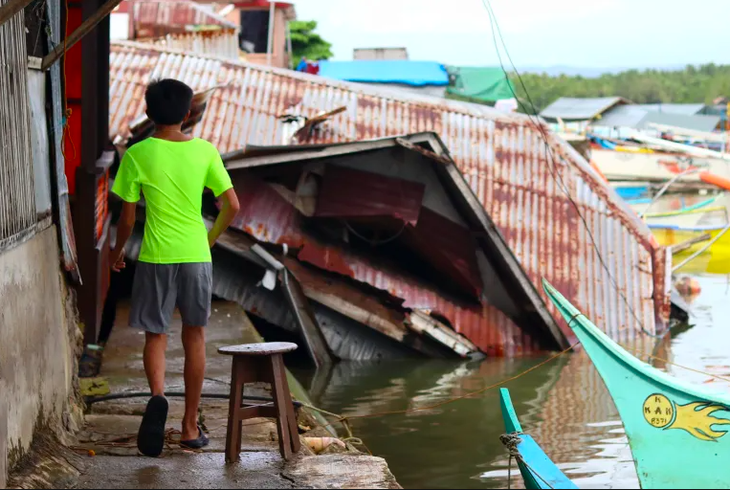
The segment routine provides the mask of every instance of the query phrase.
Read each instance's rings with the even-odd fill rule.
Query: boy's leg
[[[185,388],[185,402],[186,406],[182,429],[182,441],[197,439],[200,435],[198,429],[198,412],[201,399],[205,373],[206,356],[205,335],[204,327],[183,326],[182,339],[185,352],[185,366],[184,370]]]
[[[212,279],[212,263],[191,263],[181,264],[178,283],[177,305],[180,311],[184,325],[182,338],[185,351],[185,357],[186,411],[182,429],[182,441],[192,441],[195,445],[190,447],[198,448],[207,444],[207,439],[198,432],[198,413],[204,380],[206,359],[205,330],[211,313]]]
[[[139,262],[136,269],[132,297],[132,308],[130,312],[130,326],[146,331],[146,339],[144,354],[144,367],[153,396],[148,403],[138,434],[138,449],[146,456],[157,457],[163,452],[165,438],[165,430],[169,407],[168,401],[164,397],[167,337],[170,322],[175,305],[177,292],[176,284],[178,269],[177,265],[164,265]]]
[[[144,365],[152,396],[164,396],[164,392],[166,364],[167,335],[146,332],[146,341],[144,351]]]

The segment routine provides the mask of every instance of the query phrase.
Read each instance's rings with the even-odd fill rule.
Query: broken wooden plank
[[[671,247],[672,254],[676,254],[680,253],[689,249],[696,244],[701,243],[708,241],[712,239],[711,233],[706,233],[696,237],[694,237]]]
[[[284,269],[280,273],[281,281],[284,287],[284,292],[295,319],[300,328],[303,337],[308,351],[317,368],[334,363],[336,359],[327,342],[320,326],[300,284],[288,270]]]
[[[411,314],[407,325],[414,331],[422,335],[426,335],[438,342],[462,357],[466,357],[479,350],[474,344],[467,339],[450,328],[424,312],[419,310],[414,310]]]

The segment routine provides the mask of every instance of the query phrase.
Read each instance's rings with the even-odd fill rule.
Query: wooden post
[[[274,37],[275,26],[276,6],[275,1],[271,0],[270,3],[270,8],[269,31],[268,36],[267,59],[267,63],[271,68],[273,61]]]
[[[118,6],[122,0],[109,0],[91,15],[75,30],[69,35],[65,43],[61,43],[52,51],[44,57],[41,69],[45,71],[54,63],[63,56],[65,50],[69,49],[88,34]]]
[[[0,26],[1,26],[19,12],[32,2],[32,0],[10,0],[4,5],[0,6]]]

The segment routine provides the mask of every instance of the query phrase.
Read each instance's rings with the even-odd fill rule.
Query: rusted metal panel
[[[425,192],[425,185],[400,179],[388,178],[377,174],[336,166],[329,166],[324,176],[314,216],[323,217],[352,218],[377,217],[382,218],[387,217],[404,223],[417,224]]]
[[[237,29],[224,28],[220,30],[178,33],[168,34],[163,37],[151,40],[151,43],[162,48],[190,53],[204,54],[218,56],[222,58],[237,60],[240,58],[240,52]]]
[[[334,81],[289,71],[259,67],[243,63],[177,54],[133,43],[118,43],[112,46],[112,100],[118,102],[112,111],[112,134],[129,135],[129,122],[143,112],[142,91],[152,77],[168,76],[183,80],[197,90],[233,81],[227,88],[216,91],[200,124],[193,130],[195,135],[209,140],[224,153],[255,145],[278,145],[286,140],[289,129],[277,116],[289,113],[311,117],[343,106],[347,108],[316,131],[307,143],[332,143],[393,136],[422,131],[438,133],[473,191],[490,215],[537,289],[544,276],[618,341],[666,326],[669,305],[665,253],[652,242],[650,231],[599,178],[587,162],[568,145],[550,134],[546,143],[541,132],[530,119],[520,115],[500,113],[489,107]],[[504,327],[498,338],[482,339],[481,345],[498,343],[521,346],[530,341]],[[267,233],[276,236],[280,222],[272,218],[267,224]],[[487,332],[475,332],[471,340]]]
[[[449,320],[455,330],[468,338],[482,350],[491,356],[518,356],[531,354],[541,349],[535,332],[525,332],[495,306],[457,298],[444,289],[413,276],[394,266],[330,242],[325,243],[306,231],[301,215],[291,203],[287,201],[269,185],[249,174],[239,177],[234,173],[234,181],[241,203],[241,211],[232,225],[261,241],[284,245],[296,250],[295,255],[298,260],[324,270],[345,276],[384,292],[392,297],[391,301],[401,301],[404,308],[434,312]],[[313,279],[311,274],[303,276],[307,270],[287,262],[306,288]],[[335,294],[343,294],[339,289]]]
[[[0,240],[7,239],[32,227],[36,222],[35,188],[33,170],[33,154],[31,140],[31,109],[29,95],[25,24],[22,10],[0,26],[0,51],[3,55],[0,73],[0,132],[3,142],[0,146]],[[0,0],[0,5],[7,4],[5,0]]]
[[[167,34],[184,32],[196,26],[212,26],[235,30],[238,26],[208,10],[195,2],[188,0],[142,0],[133,2],[131,6],[131,23],[133,28],[132,37],[136,39],[143,38],[156,38]]]

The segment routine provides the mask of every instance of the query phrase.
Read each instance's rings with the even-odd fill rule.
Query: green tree
[[[317,21],[291,21],[290,26],[293,54],[293,61],[295,68],[300,62],[303,56],[311,60],[326,60],[334,56],[331,50],[332,44],[324,40],[320,35],[316,33],[317,25]]]
[[[671,71],[661,70],[631,70],[616,74],[605,74],[596,78],[587,78],[579,76],[550,76],[546,74],[527,73],[521,75],[538,112],[560,97],[597,97],[620,96],[639,104],[656,103],[702,103],[709,104],[718,96],[730,96],[730,65],[720,65],[710,64],[701,66],[688,66],[683,69]],[[526,93],[515,74],[510,74],[515,86],[520,100],[526,100]]]

